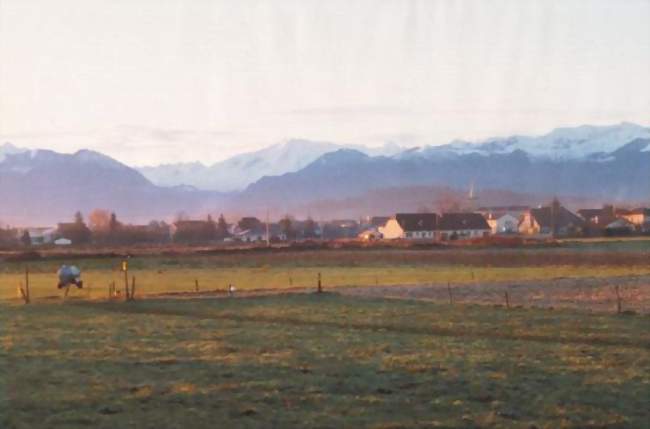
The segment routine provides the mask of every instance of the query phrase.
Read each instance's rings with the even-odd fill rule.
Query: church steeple
[[[469,192],[467,197],[468,203],[468,210],[473,213],[476,209],[476,202],[478,198],[475,193],[474,186],[474,182],[473,180],[470,184]]]

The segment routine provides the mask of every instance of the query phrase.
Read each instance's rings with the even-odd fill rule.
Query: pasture
[[[650,418],[646,403],[650,392],[650,268],[646,241],[639,250],[574,242],[560,248],[541,249],[260,251],[242,252],[195,252],[151,255],[141,251],[129,259],[129,276],[137,276],[136,301],[107,300],[108,284],[124,285],[119,256],[46,255],[43,259],[4,261],[0,268],[0,428],[53,428],[354,427],[389,428],[476,427],[512,428],[644,427]],[[86,286],[62,300],[54,272],[62,262],[80,266]],[[29,268],[32,304],[24,305],[16,297],[16,286],[24,281],[24,269]],[[617,314],[614,287],[620,286],[624,312]],[[314,293],[319,272],[326,293]],[[224,293],[229,283],[238,288],[234,298]]]
[[[0,369],[4,385],[1,391],[2,427],[10,428],[277,427],[373,427],[378,428],[483,427],[544,428],[575,427],[644,427],[650,417],[646,402],[650,394],[650,341],[647,316],[595,314],[562,310],[516,309],[471,305],[450,306],[417,301],[357,298],[327,293],[283,295],[239,299],[147,300],[126,303],[81,301],[23,306],[2,304]]]
[[[225,291],[231,283],[238,291],[267,290],[315,289],[319,272],[325,288],[381,286],[448,285],[453,286],[493,284],[515,285],[527,282],[546,282],[565,279],[599,279],[644,278],[650,275],[649,251],[612,252],[608,248],[604,251],[587,251],[571,247],[566,249],[403,250],[399,249],[361,250],[294,251],[194,253],[163,255],[135,254],[129,261],[129,280],[135,275],[138,295],[196,291],[196,281],[201,291]],[[56,288],[56,271],[61,264],[76,264],[82,270],[85,287],[82,291],[73,290],[70,295],[102,300],[108,296],[108,285],[114,282],[119,290],[124,284],[124,274],[120,271],[122,256],[86,257],[78,255],[57,255],[36,260],[4,262],[0,265],[0,299],[19,298],[18,286],[25,282],[24,271],[29,269],[31,295],[36,299],[62,295]]]

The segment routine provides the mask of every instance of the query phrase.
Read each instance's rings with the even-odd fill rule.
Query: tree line
[[[164,221],[153,220],[144,225],[135,225],[121,222],[114,211],[96,209],[89,213],[87,221],[79,210],[75,213],[72,221],[59,223],[51,240],[64,238],[76,245],[96,244],[103,245],[162,244],[173,242],[182,243],[207,243],[221,241],[231,238],[245,240],[249,237],[259,237],[268,233],[271,240],[289,240],[317,238],[319,235],[317,223],[310,218],[305,221],[297,221],[287,214],[278,223],[270,224],[271,228],[255,217],[243,217],[236,224],[236,230],[244,236],[233,237],[231,227],[222,213],[216,220],[210,215],[203,219],[191,220],[182,214],[177,215],[175,221],[170,224]],[[34,243],[29,234],[29,228],[21,231],[14,228],[0,228],[0,247],[30,246]]]

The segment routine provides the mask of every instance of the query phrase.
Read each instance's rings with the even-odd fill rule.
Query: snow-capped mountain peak
[[[27,150],[28,149],[19,148],[8,142],[7,142],[0,146],[0,162],[3,162],[6,158],[8,156],[26,152]]]
[[[473,153],[487,156],[491,155],[512,153],[516,151],[522,151],[535,158],[560,159],[581,159],[591,157],[598,154],[610,154],[635,139],[645,139],[650,138],[650,128],[630,123],[624,123],[608,126],[600,126],[584,125],[576,127],[567,127],[557,128],[547,134],[539,136],[524,136],[518,135],[502,138],[491,138],[476,142],[457,140],[445,145],[437,146],[428,146],[407,156],[436,156],[463,155]]]
[[[372,156],[385,155],[392,155],[404,149],[394,144],[387,144],[381,147],[371,148],[359,145],[345,145],[322,141],[292,138],[267,147],[257,151],[240,154],[207,167],[199,164],[177,164],[152,167],[143,167],[138,169],[142,174],[154,183],[161,186],[190,185],[199,189],[224,191],[226,192],[243,190],[250,184],[266,176],[274,176],[299,171],[326,154],[342,149],[354,149]]]

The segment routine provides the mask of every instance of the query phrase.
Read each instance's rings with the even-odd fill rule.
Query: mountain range
[[[48,150],[21,150],[10,145],[2,145],[0,149],[0,197],[4,203],[0,205],[0,221],[4,224],[20,225],[37,223],[50,224],[71,219],[77,210],[87,213],[94,208],[108,208],[116,211],[123,217],[136,222],[144,222],[154,218],[165,218],[179,211],[195,212],[205,210],[206,206],[220,203],[221,194],[213,192],[199,192],[181,187],[166,188],[155,186],[137,171],[102,154],[88,150],[81,150],[73,154],[63,154]]]
[[[86,150],[65,154],[44,150],[26,150],[7,144],[0,147],[0,222],[14,224],[46,224],[69,219],[77,209],[87,213],[94,208],[114,209],[119,216],[133,222],[143,222],[155,218],[168,220],[181,211],[193,216],[222,212],[233,215],[261,215],[268,210],[276,217],[288,212],[300,216],[308,214],[322,218],[344,215],[388,214],[397,211],[430,205],[440,195],[454,191],[459,198],[473,183],[482,204],[508,203],[496,197],[508,195],[510,199],[531,204],[542,202],[554,195],[567,199],[577,197],[590,202],[647,202],[650,197],[650,128],[623,122],[612,126],[586,126],[558,129],[539,137],[516,136],[473,142],[456,141],[446,145],[406,148],[389,145],[376,149],[303,140],[292,140],[255,152],[240,155],[211,166],[192,164],[134,169],[97,152]]]
[[[298,171],[305,167],[323,155],[343,148],[354,149],[372,156],[383,155],[390,156],[398,153],[403,149],[395,144],[387,144],[379,148],[370,148],[358,145],[343,145],[327,142],[292,139],[285,142],[273,145],[258,151],[238,155],[217,163],[207,166],[199,162],[189,163],[168,164],[137,168],[141,173],[153,183],[160,186],[172,186],[185,185],[204,190],[215,190],[223,192],[241,191],[251,184],[265,176],[273,176]]]
[[[186,185],[205,190],[215,190],[223,192],[240,191],[265,176],[275,176],[301,170],[324,155],[342,149],[352,149],[372,157],[383,156],[399,160],[412,159],[445,159],[462,155],[476,154],[485,156],[509,154],[518,151],[526,152],[530,158],[560,161],[594,158],[610,153],[636,138],[650,138],[650,129],[629,122],[610,126],[591,126],[587,125],[571,128],[559,128],[539,137],[517,136],[502,138],[493,138],[478,142],[456,141],[446,145],[404,148],[392,143],[375,149],[359,145],[344,145],[327,142],[293,139],[253,152],[241,154],[209,166],[199,162],[161,165],[137,168],[141,173],[153,183],[160,186],[171,186]]]
[[[636,139],[650,139],[650,128],[631,123],[624,122],[616,125],[602,126],[583,125],[569,128],[558,128],[546,134],[539,136],[513,136],[502,138],[492,138],[477,142],[472,142],[457,140],[449,144],[422,148],[415,148],[404,152],[400,157],[443,157],[447,155],[455,155],[478,154],[487,156],[507,154],[519,151],[525,152],[530,158],[559,161],[566,160],[579,160],[600,158],[604,155],[614,152],[626,144]]]

